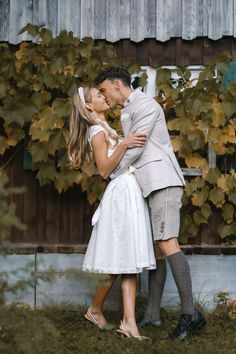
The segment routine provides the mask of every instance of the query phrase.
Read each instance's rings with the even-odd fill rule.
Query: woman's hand
[[[125,137],[121,143],[120,143],[125,149],[139,147],[143,147],[147,141],[147,135],[144,133],[132,132],[128,134],[126,138]]]

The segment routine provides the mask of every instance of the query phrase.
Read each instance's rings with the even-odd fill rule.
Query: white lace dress
[[[142,195],[140,188],[133,173],[134,169],[132,166],[128,170],[116,178],[110,181],[105,191],[102,199],[92,218],[93,231],[89,242],[82,269],[86,271],[97,273],[116,274],[139,273],[146,269],[155,269],[156,267],[148,208],[145,200]],[[92,139],[96,134],[104,129],[100,125],[95,125],[90,128],[89,135],[89,142],[91,146]],[[108,157],[113,153],[114,148],[108,148]]]

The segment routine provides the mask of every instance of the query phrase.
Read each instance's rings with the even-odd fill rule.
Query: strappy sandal
[[[114,326],[112,324],[106,323],[108,324],[103,324],[99,323],[89,309],[85,315],[84,313],[84,318],[86,319],[93,324],[99,328],[99,329],[104,330],[110,330],[114,329]]]
[[[129,330],[124,328],[123,322],[121,320],[121,323],[118,329],[116,330],[119,335],[121,335],[121,337],[125,337],[132,338],[139,340],[150,340],[150,338],[145,336],[140,335],[138,336],[133,336]]]

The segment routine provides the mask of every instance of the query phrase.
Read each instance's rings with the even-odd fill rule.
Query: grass
[[[196,336],[190,338],[181,343],[167,339],[168,333],[174,328],[179,316],[178,312],[164,309],[162,315],[165,320],[163,327],[157,328],[151,326],[141,330],[142,334],[151,337],[150,341],[145,341],[141,342],[134,339],[124,338],[119,337],[115,330],[107,332],[98,329],[83,318],[84,309],[80,307],[76,307],[68,304],[58,306],[51,305],[42,309],[33,311],[26,307],[2,307],[0,310],[0,354],[11,354],[104,354],[196,354],[236,354],[236,321],[216,318],[211,314],[206,314],[207,318],[207,326]],[[122,313],[107,312],[107,319],[118,326]],[[137,306],[138,310],[138,316],[143,310],[143,304],[139,301]]]

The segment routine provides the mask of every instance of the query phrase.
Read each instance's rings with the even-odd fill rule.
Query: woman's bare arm
[[[146,134],[140,133],[134,133],[130,134],[121,142],[117,146],[114,151],[112,155],[108,157],[108,146],[105,137],[105,133],[102,131],[95,135],[92,139],[91,143],[93,148],[94,156],[95,161],[100,175],[104,178],[108,177],[112,171],[116,168],[128,148],[141,147],[145,144],[147,139]]]

